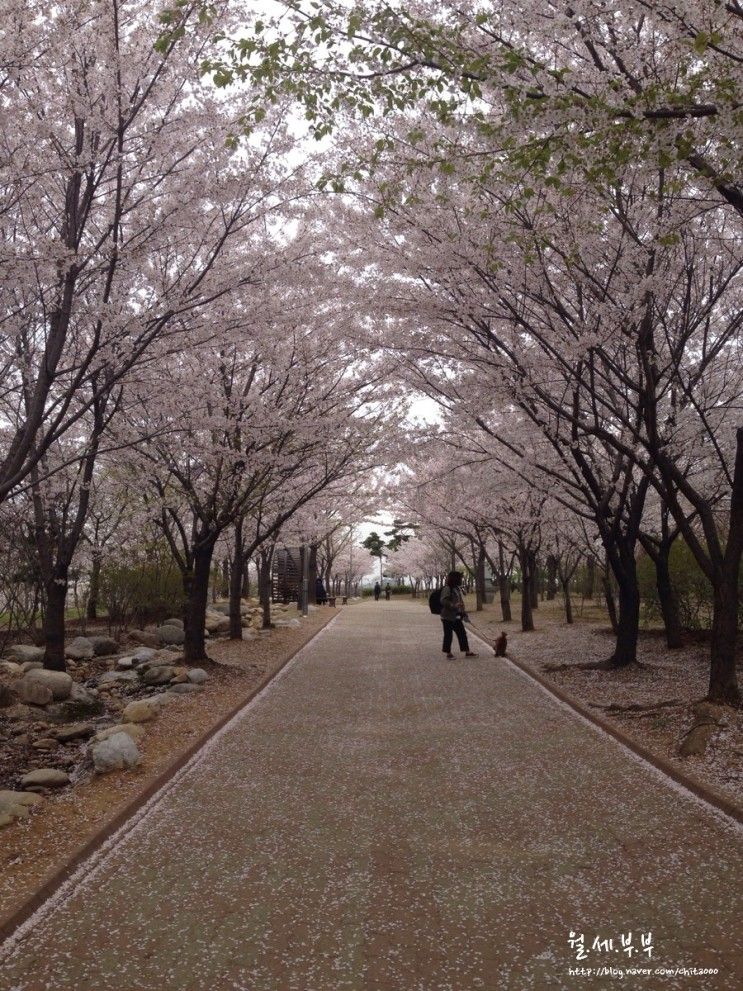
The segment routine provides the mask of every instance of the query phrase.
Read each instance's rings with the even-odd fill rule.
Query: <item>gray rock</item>
[[[132,669],[135,665],[135,661],[133,657],[129,656],[124,656],[118,658],[116,662],[116,666],[118,670],[123,671],[127,671]]]
[[[139,751],[136,743],[127,732],[119,732],[113,734],[106,739],[98,742],[93,745],[91,753],[95,770],[99,774],[118,770],[127,769],[136,766],[140,759]]]
[[[133,670],[125,671],[109,671],[104,673],[98,678],[97,683],[99,686],[119,683],[136,683],[138,680],[138,674]]]
[[[80,636],[73,639],[65,648],[65,656],[77,660],[87,660],[92,658],[95,653],[94,645],[91,639]]]
[[[157,651],[150,647],[142,646],[131,656],[135,664],[141,664],[150,660],[156,655]]]
[[[194,693],[202,691],[202,686],[188,682],[189,683],[175,684],[171,686],[168,693],[175,695],[182,695]]]
[[[209,675],[203,668],[194,668],[188,671],[187,676],[190,682],[194,684],[202,684],[208,680],[209,680]]]
[[[158,637],[161,644],[183,644],[185,641],[185,633],[183,629],[173,626],[162,626],[158,628]]]
[[[118,643],[112,637],[101,635],[89,638],[93,645],[95,656],[108,656],[117,653],[119,649]]]
[[[96,692],[81,685],[75,683],[69,698],[62,702],[54,704],[46,708],[45,717],[61,721],[82,720],[102,714],[106,709],[103,701]]]
[[[4,684],[0,684],[0,709],[12,706],[17,700],[16,692],[8,686]]]
[[[130,638],[148,648],[157,648],[160,642],[157,634],[148,631],[136,630],[131,630],[129,633]]]
[[[60,728],[55,731],[56,739],[63,743],[69,742],[78,739],[82,739],[90,737],[95,731],[95,725],[85,722],[78,722]]]
[[[174,697],[168,692],[161,692],[148,698],[148,701],[152,702],[152,703],[161,707],[168,704],[174,700]]]
[[[16,644],[7,648],[6,653],[7,658],[21,664],[30,661],[42,662],[45,654],[45,648],[32,645],[22,645]]]
[[[31,807],[44,801],[41,796],[31,792],[0,790],[0,826],[8,824],[13,821],[26,817],[29,813]]]
[[[32,749],[44,752],[48,752],[56,749],[60,746],[60,742],[56,739],[51,737],[43,737],[33,741],[31,744]]]
[[[51,703],[54,699],[52,691],[50,688],[38,681],[31,680],[26,675],[18,684],[17,688],[20,700],[26,704],[40,706],[45,706]]]
[[[704,753],[712,737],[719,727],[716,722],[708,721],[703,722],[699,722],[692,726],[682,742],[679,749],[679,754],[684,757],[689,756],[698,756]]]
[[[32,670],[39,669],[43,668],[43,661],[26,661],[21,664],[21,669],[24,674]]]
[[[14,661],[6,660],[2,660],[0,663],[0,671],[13,676],[19,676],[23,673],[21,665]]]
[[[206,631],[211,635],[216,635],[229,632],[230,626],[230,621],[228,617],[221,617],[218,619],[209,616],[206,620],[205,627]]]
[[[42,685],[50,690],[55,701],[61,701],[70,697],[72,691],[73,681],[72,677],[65,672],[42,669],[33,669],[24,675],[23,682],[34,682]]]
[[[35,715],[34,711],[28,706],[22,703],[17,703],[3,710],[3,716],[10,720],[23,720]]]
[[[101,730],[96,733],[96,741],[103,741],[118,733],[127,733],[135,742],[140,739],[145,735],[145,730],[141,725],[133,723],[120,723]]]
[[[159,715],[160,707],[160,703],[155,699],[145,699],[134,701],[128,704],[124,709],[121,717],[123,722],[130,723],[139,723],[153,720]]]
[[[174,626],[178,628],[183,629],[185,624],[181,618],[170,618],[163,621],[162,626]]]
[[[32,789],[38,787],[61,787],[69,783],[70,779],[67,773],[57,769],[45,768],[31,771],[21,777],[21,785],[27,789]]]
[[[166,666],[151,666],[141,673],[141,677],[144,684],[153,686],[162,685],[169,683],[176,673],[174,667],[165,665]]]
[[[169,649],[165,649],[154,653],[150,659],[141,663],[138,667],[138,671],[143,671],[153,667],[172,666],[176,666],[182,661],[183,657],[181,653]]]
[[[228,602],[218,602],[210,605],[209,610],[210,612],[222,614],[226,616],[229,616],[230,607]]]

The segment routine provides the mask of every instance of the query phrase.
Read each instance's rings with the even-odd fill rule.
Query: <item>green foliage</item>
[[[152,550],[145,559],[111,563],[102,568],[100,583],[100,599],[112,623],[127,626],[133,623],[139,626],[181,613],[183,604],[183,588],[180,573],[165,549],[159,547]]]
[[[371,532],[360,545],[368,550],[371,555],[375,557],[382,558],[386,544],[380,535],[375,531]]]
[[[681,623],[686,630],[707,630],[711,628],[713,601],[711,586],[685,542],[679,538],[672,546],[669,562],[671,581],[677,596]],[[656,569],[651,559],[643,554],[638,561],[637,570],[643,609],[643,617],[646,622],[658,621],[662,618],[656,585]],[[739,613],[743,619],[743,597],[739,596]],[[743,575],[739,584],[743,594]]]

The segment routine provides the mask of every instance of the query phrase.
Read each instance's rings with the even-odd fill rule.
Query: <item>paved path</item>
[[[379,602],[349,608],[311,644],[262,697],[203,752],[199,760],[73,892],[39,920],[0,970],[1,991],[420,991],[523,991],[530,988],[737,988],[743,985],[741,950],[741,835],[554,702],[520,673],[491,657],[452,663],[441,659],[437,621],[418,605]],[[680,966],[720,967],[718,977],[597,979],[570,975],[568,967]],[[570,930],[584,934],[589,957],[579,964],[567,944]],[[618,942],[630,930],[639,951],[629,961]],[[595,936],[614,937],[614,951],[589,950]],[[652,933],[652,960],[639,948],[641,933]]]

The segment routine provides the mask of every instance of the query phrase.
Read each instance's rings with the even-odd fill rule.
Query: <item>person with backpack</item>
[[[451,649],[454,634],[456,635],[460,649],[467,657],[474,657],[479,656],[470,650],[466,631],[463,620],[467,617],[463,595],[461,590],[462,576],[460,572],[453,571],[448,574],[445,584],[442,589],[433,592],[429,598],[429,604],[431,611],[440,615],[443,626],[443,644],[442,649],[448,659],[454,659]]]
[[[373,589],[374,597],[375,601],[379,601],[380,596],[381,592],[381,587],[379,583],[380,582],[376,582]]]

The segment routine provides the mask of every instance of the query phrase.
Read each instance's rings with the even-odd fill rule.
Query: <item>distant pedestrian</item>
[[[386,601],[390,601],[391,595],[391,588],[389,584],[385,587],[385,597]]]
[[[316,579],[316,602],[321,605],[327,604],[327,595],[322,578],[318,576]]]
[[[446,583],[440,593],[441,617],[443,628],[443,644],[442,649],[448,659],[454,659],[451,651],[453,636],[456,635],[460,649],[468,657],[474,657],[478,655],[470,650],[466,630],[463,622],[466,617],[466,610],[463,595],[461,590],[462,576],[461,572],[451,571],[447,577]]]
[[[375,602],[379,600],[381,593],[381,587],[379,583],[380,582],[376,582],[373,589]]]

